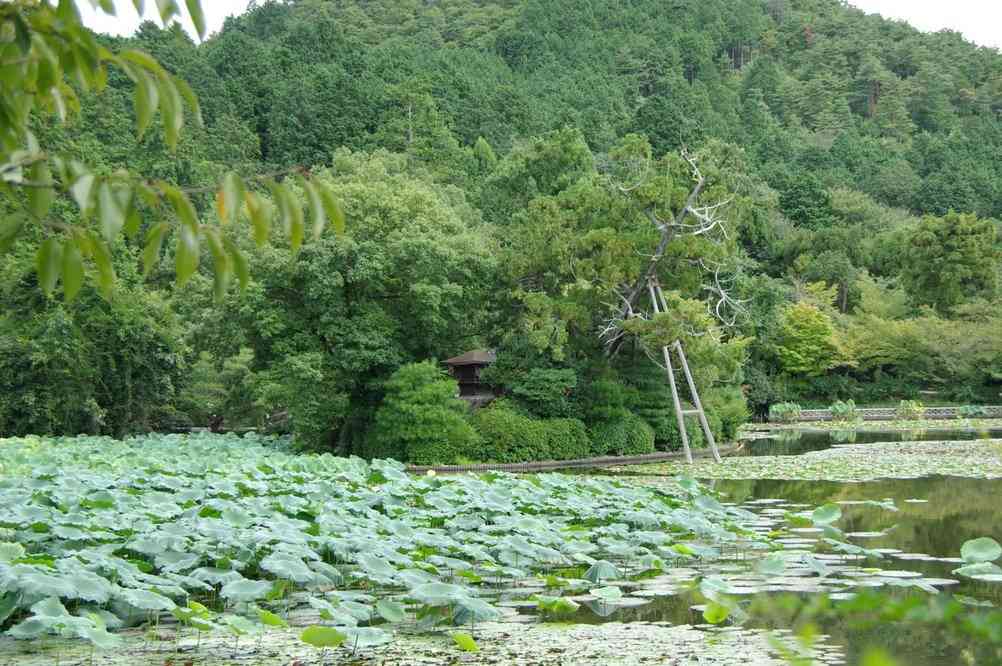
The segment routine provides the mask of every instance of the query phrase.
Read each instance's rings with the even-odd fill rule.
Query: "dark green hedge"
[[[576,419],[534,419],[516,410],[505,401],[499,401],[493,405],[478,411],[473,418],[473,424],[482,440],[479,450],[471,452],[470,457],[480,461],[508,463],[542,460],[565,460],[588,457],[590,444],[584,423]]]
[[[593,455],[601,456],[606,455],[637,455],[655,452],[655,432],[642,418],[630,413],[623,416],[594,424],[589,432],[592,444],[591,450]]]

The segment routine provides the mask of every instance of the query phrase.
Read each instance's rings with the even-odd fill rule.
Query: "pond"
[[[815,460],[809,469],[812,476],[830,463],[832,475],[843,479],[844,472],[836,472],[845,458],[865,459],[873,454],[886,459],[880,475],[894,476],[887,471],[896,467],[902,478],[828,480],[709,478],[704,481],[721,495],[721,501],[738,505],[771,518],[786,512],[835,503],[843,513],[837,524],[851,543],[882,552],[884,558],[861,563],[861,567],[879,567],[903,578],[913,575],[930,582],[941,592],[1002,606],[1002,582],[981,582],[951,573],[962,565],[958,554],[964,541],[986,536],[1002,540],[1002,479],[930,475],[916,476],[914,466],[907,460],[924,454],[900,448],[904,442],[954,442],[962,448],[974,440],[1002,439],[1002,430],[939,430],[891,432],[867,431],[847,433],[809,430],[783,432],[771,437],[746,442],[742,456],[771,462],[761,466],[738,464],[729,473],[750,471],[767,476],[771,467],[796,476],[798,465],[780,465],[782,460]],[[819,627],[829,637],[825,643],[835,658],[825,663],[839,663],[837,649],[844,649],[844,663],[860,663],[863,649],[875,645],[885,648],[903,664],[918,666],[969,663],[999,663],[995,648],[959,638],[936,627],[926,625],[877,630],[850,627],[844,620]],[[656,597],[646,606],[620,609],[606,618],[592,612],[590,621],[664,621],[681,624],[701,623],[692,594]],[[840,593],[839,581],[857,573],[837,567],[823,591]],[[810,549],[811,529],[793,535],[805,539],[790,539],[789,547]],[[962,458],[974,477],[988,459],[972,455]],[[970,455],[968,451],[939,453],[951,457]],[[619,470],[628,477],[638,473],[641,468]],[[653,477],[635,477],[638,481],[658,483]],[[585,608],[577,619],[589,622]],[[711,467],[696,466],[696,476]],[[885,579],[875,574],[874,585]],[[998,445],[987,441],[985,447]]]
[[[876,430],[820,430],[812,429],[775,431],[771,436],[754,438],[742,442],[737,455],[750,456],[771,456],[798,455],[809,452],[825,450],[837,445],[875,443],[899,441],[964,441],[994,439],[1002,439],[1002,429],[966,429],[929,428],[931,429],[886,431]]]

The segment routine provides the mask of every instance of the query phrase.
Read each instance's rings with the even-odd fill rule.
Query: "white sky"
[[[902,19],[919,29],[925,31],[936,31],[946,28],[962,33],[967,39],[983,46],[1002,48],[1002,1],[993,0],[849,0],[850,4],[868,13],[878,13],[887,18]]]
[[[135,10],[132,0],[115,0],[117,15],[113,17],[93,9],[87,0],[77,0],[84,23],[95,31],[122,36],[131,35],[142,21]],[[202,0],[201,5],[205,16],[208,35],[220,30],[227,16],[243,13],[249,4],[249,0]],[[154,0],[146,0],[146,18],[154,20],[159,24],[159,17]],[[188,32],[197,40],[194,29],[184,11],[184,2],[179,2],[185,17],[184,24]]]
[[[878,13],[886,17],[905,20],[920,30],[935,31],[946,28],[960,32],[968,39],[980,45],[1002,48],[1002,0],[849,0],[851,4],[869,13]],[[86,24],[97,31],[120,35],[129,35],[135,30],[140,21],[130,0],[114,0],[119,12],[117,17],[108,16],[92,10],[89,2],[78,0]],[[227,16],[242,13],[249,4],[249,0],[202,0],[209,34],[219,30]],[[147,0],[147,17],[155,18],[155,2]],[[190,24],[186,24],[190,33],[195,33]]]

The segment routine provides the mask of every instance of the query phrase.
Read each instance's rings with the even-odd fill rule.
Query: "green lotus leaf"
[[[339,646],[348,638],[345,634],[333,628],[329,627],[315,625],[307,628],[300,634],[300,640],[305,643],[319,649],[328,648],[334,648]]]
[[[992,538],[984,537],[979,538],[967,541],[962,545],[961,552],[961,557],[968,563],[975,563],[992,562],[1002,557],[1002,546]]]
[[[232,581],[223,586],[220,592],[220,596],[235,602],[246,602],[255,601],[264,598],[271,590],[273,582],[269,581],[242,579],[240,580]]]

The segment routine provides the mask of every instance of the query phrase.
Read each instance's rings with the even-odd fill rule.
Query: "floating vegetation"
[[[631,474],[673,475],[684,473],[707,479],[798,479],[854,482],[890,478],[915,478],[932,475],[978,478],[1002,478],[1002,440],[978,440],[974,441],[896,442],[844,445],[794,456],[729,457],[718,463],[704,459],[697,460],[693,466],[673,462],[633,467],[628,470]]]
[[[261,437],[150,436],[119,442],[104,438],[3,440],[5,466],[0,477],[0,584],[3,627],[12,638],[80,637],[104,649],[118,643],[110,629],[139,624],[155,628],[167,617],[178,624],[178,633],[226,632],[236,638],[279,627],[304,608],[319,622],[300,632],[303,642],[321,651],[382,645],[401,632],[444,631],[453,626],[468,627],[501,618],[499,602],[525,588],[538,593],[551,582],[608,610],[645,602],[622,592],[642,573],[652,580],[668,570],[694,580],[700,573],[670,566],[689,562],[701,564],[771,548],[754,512],[722,504],[689,479],[674,493],[599,477],[583,478],[554,474],[521,477],[494,473],[445,477],[408,475],[398,462],[284,454]]]
[[[1002,429],[1002,418],[958,418],[956,419],[934,419],[875,421],[858,421],[854,423],[835,421],[821,421],[782,423],[751,423],[744,426],[741,432],[762,432],[807,430],[853,431],[905,431],[966,428],[979,430]]]

